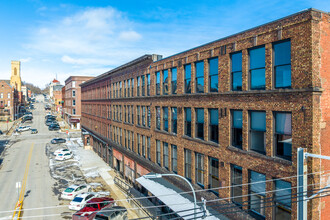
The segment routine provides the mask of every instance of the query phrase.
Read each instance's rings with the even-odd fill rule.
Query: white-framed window
[[[10,101],[8,101],[8,107],[10,107]]]
[[[75,97],[76,95],[76,91],[74,90],[72,90],[72,97]]]
[[[74,108],[73,110],[73,115],[77,114],[76,113],[76,110]]]
[[[7,95],[8,98],[10,98],[10,91]]]
[[[72,87],[76,87],[76,81],[72,81]]]

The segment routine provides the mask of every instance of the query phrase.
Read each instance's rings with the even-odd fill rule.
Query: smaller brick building
[[[71,127],[73,129],[80,129],[81,109],[81,91],[80,84],[93,78],[94,77],[84,76],[70,76],[69,78],[65,80],[65,91],[64,102],[65,100],[64,106],[65,104],[64,111],[64,118]]]

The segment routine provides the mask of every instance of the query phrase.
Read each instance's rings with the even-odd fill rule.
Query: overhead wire
[[[251,183],[240,184],[238,185],[212,188],[200,190],[196,190],[195,192],[210,191],[210,190],[221,189],[230,188],[254,184],[257,184],[269,182],[277,180],[287,179],[297,177],[300,175],[294,175],[296,176],[292,176],[286,177],[273,179]],[[193,191],[183,191],[185,192],[167,194],[155,196],[149,196],[133,198],[114,200],[114,202],[120,202],[125,201],[127,202],[131,200],[138,200],[145,199],[156,198],[174,195],[180,195],[190,193]],[[67,207],[67,205],[64,205],[60,206],[54,206],[42,207],[34,208],[24,209],[24,211],[28,211],[42,209],[49,209],[56,208]],[[242,197],[250,195],[255,195],[253,194],[248,194],[246,195],[245,195],[233,197],[222,198],[211,200],[206,201],[206,204],[207,203],[229,199]],[[311,175],[320,174],[318,173],[323,173],[322,176],[326,176],[330,175],[330,173],[326,173],[330,171],[330,170],[326,170],[328,171],[322,171],[306,174],[305,173],[306,176]],[[279,191],[288,190],[286,189],[298,188],[296,187],[298,186],[294,187],[283,189],[267,191],[263,192],[266,193]],[[0,214],[3,213],[13,212],[15,210],[11,210],[7,211],[0,211]],[[307,186],[316,185],[320,185],[318,184],[311,184]],[[138,208],[132,208],[135,209],[140,209]],[[162,206],[166,206],[167,205],[162,205]],[[147,207],[145,208],[149,208],[151,207]],[[181,204],[176,204],[179,205]]]
[[[49,217],[59,216],[63,214],[49,214],[47,215],[41,215],[27,216],[19,217],[22,219],[34,218]],[[215,216],[233,213],[244,212],[246,212],[254,209],[239,209],[241,210],[227,212],[223,212],[216,214],[212,214],[208,216]],[[181,219],[179,218],[191,216],[195,214],[202,214],[205,212],[203,211],[195,213],[193,213],[188,215],[182,216],[176,218],[172,218],[172,220]],[[304,199],[301,201],[311,200],[328,196],[330,195],[322,195],[324,196],[319,196],[309,199]],[[159,217],[161,216],[165,216],[174,213],[168,213],[166,214],[154,216],[150,216],[153,218]],[[310,191],[306,191],[299,193],[294,193],[297,194],[306,193],[312,191],[316,191],[314,190],[308,190]],[[274,207],[277,205],[271,205],[269,206],[263,206],[263,208]],[[143,218],[133,218],[135,219],[130,219],[132,220],[145,219]],[[291,204],[299,202],[300,201],[291,201]],[[186,211],[184,212],[195,209],[188,209],[190,210],[184,210],[180,212]],[[191,218],[188,220],[196,219],[195,217]],[[329,190],[325,191],[326,192],[330,192],[330,188]],[[239,207],[235,206],[237,207],[235,208],[241,208]],[[126,210],[128,209],[124,209],[122,210]],[[201,218],[200,216],[197,218]],[[147,217],[145,218],[149,218],[151,217]],[[301,196],[296,196],[299,197]],[[275,201],[270,201],[273,202]],[[317,188],[316,190],[318,190]],[[295,196],[294,198],[296,198]],[[284,198],[283,200],[285,200]],[[120,210],[119,208],[118,210]],[[178,213],[177,211],[176,213]],[[2,219],[4,219],[3,217]]]
[[[221,204],[217,204],[206,206],[209,207],[217,206],[217,208],[217,209],[214,209],[214,211],[225,210],[223,209],[239,208],[247,206],[262,204],[268,203],[281,201],[289,199],[293,199],[301,197],[299,194],[303,194],[302,196],[305,196],[306,193],[306,196],[308,192],[313,192],[318,190],[320,189],[314,189],[312,190],[306,191],[298,193],[292,193],[288,195],[276,196],[269,197],[265,197],[264,201],[265,200],[271,200],[269,201],[255,203],[257,202],[255,202],[251,204],[252,201],[259,201],[259,199],[249,200],[242,202],[245,203],[250,203],[246,205],[237,205],[233,203]],[[193,207],[192,209],[179,211],[177,212],[173,212],[155,216],[152,217],[161,217],[187,211],[192,210],[196,210]],[[137,218],[134,220],[141,219],[145,219],[149,217],[143,217],[141,218]],[[330,189],[325,191],[322,193],[330,192]],[[179,216],[181,217],[185,217],[186,216],[193,215],[191,214],[183,216]],[[282,199],[277,199],[280,197],[287,197]],[[298,195],[294,197],[292,195]],[[275,198],[276,198],[276,200],[272,200]],[[225,207],[227,206],[232,206],[230,207]],[[200,210],[200,208],[195,208],[198,209]],[[203,202],[198,202],[201,203]],[[218,209],[219,208],[220,206],[220,209]]]
[[[249,209],[245,209],[247,210],[242,209],[235,211],[226,212],[210,215],[211,216],[217,216],[221,215],[234,213],[245,212],[252,211],[253,209],[251,208]],[[298,201],[293,201],[290,203],[297,203],[301,201],[309,201],[311,200],[325,197],[330,196],[330,194],[326,194],[328,195],[323,195],[314,197],[310,199],[306,198],[299,201],[297,200]],[[267,206],[262,207],[264,208],[276,207],[278,205],[271,205]],[[190,218],[189,220],[195,219],[197,218],[192,217],[194,218]],[[173,218],[175,219],[171,219],[174,220],[178,218]],[[329,191],[330,193],[330,190],[328,190]],[[198,212],[201,213],[203,212]],[[197,212],[196,214],[198,214]]]
[[[153,205],[155,206],[150,206],[142,207],[148,209],[155,208],[159,208],[169,206],[167,205]],[[220,198],[217,200],[215,200],[212,202],[217,201],[229,199],[243,197],[241,196],[238,196],[234,197]],[[27,211],[45,209],[45,207],[38,207],[40,208],[23,209],[23,211]],[[292,188],[287,188],[278,190],[266,191],[264,193],[279,191],[281,191],[289,189],[295,188],[297,187],[290,187]],[[171,204],[171,206],[183,205],[187,204],[191,204],[191,202],[187,203],[183,203]],[[141,208],[139,207],[135,207],[137,208],[126,208],[126,210],[136,210]],[[306,186],[316,186],[322,184],[320,183],[316,183],[314,184],[310,184]],[[58,206],[53,206],[53,208],[61,208]],[[244,196],[255,195],[253,194],[246,194],[248,195],[244,195]],[[10,211],[6,211],[4,212],[1,213],[10,212],[12,211]],[[112,202],[118,201],[120,200],[115,200]],[[182,212],[186,211],[188,210],[182,210]],[[203,202],[198,202],[198,204],[202,203]],[[67,207],[65,206],[60,206],[63,207]],[[199,206],[198,209],[200,208]],[[207,200],[206,202],[208,202]],[[91,204],[93,204],[92,202]]]
[[[155,196],[151,196],[134,198],[126,199],[114,200],[114,202],[128,201],[132,200],[136,200],[147,199],[151,198],[167,196],[172,195],[183,194],[188,193],[186,192],[180,192],[182,193],[164,194],[166,195]],[[57,208],[63,207],[67,207],[67,205],[63,205],[61,206],[57,206],[41,207],[35,208],[25,209],[25,211],[42,209]],[[248,195],[237,196],[235,197],[221,198],[213,200],[210,200],[206,201],[207,203],[217,201],[230,199],[235,198],[243,197],[249,195],[255,195],[253,194],[246,194]],[[289,189],[295,188],[297,187],[292,187],[290,188],[281,189],[277,190],[265,191],[265,193],[273,192],[277,191],[281,191]],[[251,183],[248,184],[258,184],[266,182],[267,181],[260,181],[259,182]],[[15,210],[11,210],[9,211],[0,211],[0,213],[12,212]],[[246,185],[244,184],[239,184],[241,185],[229,186],[232,187],[236,187]],[[202,191],[208,191],[213,189],[215,188],[210,188],[212,189],[206,189]],[[330,175],[330,173],[328,174],[322,174],[322,176],[326,176]],[[314,185],[318,185],[317,182],[316,184],[311,184],[307,186]],[[188,192],[192,192],[193,191],[188,191]],[[325,172],[327,171],[322,171]],[[285,177],[288,178],[290,177]],[[275,180],[277,179],[272,179]],[[307,173],[306,175],[308,175]],[[96,202],[95,204],[97,204]]]

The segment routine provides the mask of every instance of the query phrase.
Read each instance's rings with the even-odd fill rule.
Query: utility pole
[[[298,192],[297,215],[297,219],[300,220],[307,220],[307,202],[311,199],[312,199],[316,196],[321,193],[326,189],[330,188],[330,184],[325,187],[309,197],[307,195],[307,175],[306,177],[304,170],[305,172],[304,164],[307,157],[311,157],[315,158],[322,159],[330,160],[330,156],[326,156],[313,154],[305,152],[303,148],[298,148],[297,155],[297,188]]]

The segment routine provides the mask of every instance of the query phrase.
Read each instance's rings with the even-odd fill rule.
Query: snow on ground
[[[83,142],[81,138],[70,138],[69,140],[68,138],[66,144],[68,148],[69,149],[73,152],[74,156],[74,160],[78,162],[79,163],[79,167],[82,167],[82,161],[84,161],[84,164],[87,164],[87,161],[91,161],[90,155],[91,157],[91,152],[83,150]],[[98,173],[98,169],[97,165],[92,167],[87,168],[83,169],[83,167],[81,170],[85,178],[94,178],[100,176],[99,171]]]
[[[98,173],[97,167],[91,167],[93,168],[82,169],[82,173],[83,172],[85,177],[88,178],[94,178],[99,176],[99,171]]]

